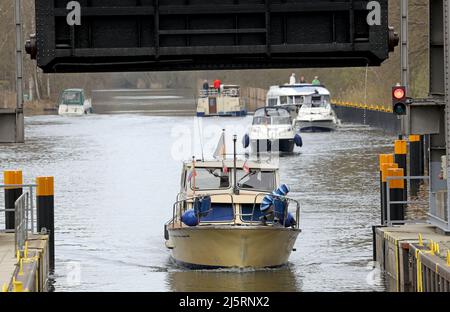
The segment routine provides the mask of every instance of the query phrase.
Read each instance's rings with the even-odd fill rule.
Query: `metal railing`
[[[25,247],[25,243],[28,237],[29,228],[29,224],[28,211],[30,211],[30,195],[29,191],[26,191],[16,200],[15,205],[15,248],[16,254],[19,250],[20,254],[24,251]]]
[[[428,180],[431,178],[428,176],[406,176],[402,177],[387,177],[386,180],[386,217],[386,221],[388,226],[392,226],[397,224],[410,224],[425,223],[424,221],[418,220],[391,220],[391,205],[409,205],[413,204],[418,205],[428,205],[429,203],[428,201],[414,200],[410,200],[411,196],[411,185],[412,185],[411,181],[420,180],[418,181],[424,180]],[[407,195],[405,201],[391,201],[390,190],[391,181],[395,180],[401,180],[406,181],[407,187]],[[429,186],[427,191],[430,192]]]
[[[2,219],[5,219],[5,226],[7,221],[4,217],[5,213],[10,212],[14,212],[14,219],[15,225],[13,230],[6,229],[6,225],[3,229],[0,229],[0,233],[14,233],[15,237],[15,252],[19,251],[21,253],[24,251],[25,243],[28,237],[29,233],[36,234],[36,221],[35,214],[36,216],[34,197],[36,185],[35,184],[13,185],[8,185],[0,184],[0,190],[9,188],[18,189],[23,189],[23,194],[14,202],[14,207],[0,208],[0,214],[2,214]],[[5,207],[4,203],[0,203],[1,207]]]
[[[202,98],[212,97],[216,97],[220,95],[222,96],[229,97],[240,97],[240,90],[236,88],[233,88],[229,89],[225,89],[220,92],[216,89],[208,89],[210,90],[203,89],[199,91],[199,96]]]
[[[188,209],[188,204],[194,204],[195,200],[208,196],[212,197],[215,196],[229,196],[232,207],[233,215],[233,223],[236,224],[237,217],[240,217],[243,222],[251,224],[260,223],[262,222],[259,220],[253,220],[256,207],[258,206],[257,201],[258,197],[262,196],[263,197],[269,195],[275,198],[287,200],[288,203],[281,219],[283,220],[283,226],[285,226],[289,212],[289,207],[291,202],[294,202],[296,206],[295,211],[295,221],[296,221],[294,226],[298,229],[299,228],[300,208],[300,203],[296,200],[287,197],[271,194],[273,193],[260,193],[256,194],[253,204],[252,213],[250,214],[245,214],[237,211],[235,206],[234,199],[234,194],[225,193],[207,194],[201,194],[183,199],[179,199],[180,193],[177,196],[177,201],[174,203],[173,208],[172,219],[166,223],[166,228],[169,224],[174,228],[177,223],[180,227],[182,224],[181,217]],[[241,218],[247,216],[253,218],[249,221],[245,221]],[[198,216],[200,225],[202,222],[200,216]],[[204,223],[215,223],[212,221],[205,221]],[[229,221],[225,222],[229,224]],[[219,222],[224,223],[225,221]]]

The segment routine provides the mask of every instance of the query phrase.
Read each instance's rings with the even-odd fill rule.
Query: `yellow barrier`
[[[332,103],[337,106],[350,107],[374,111],[387,112],[392,112],[392,109],[382,104],[364,103],[352,102],[335,99],[331,101],[333,102]]]

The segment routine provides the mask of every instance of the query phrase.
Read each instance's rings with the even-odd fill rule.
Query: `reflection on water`
[[[298,284],[294,271],[289,267],[272,270],[248,271],[221,270],[207,271],[174,271],[168,273],[166,282],[171,291],[184,292],[206,292],[210,291],[219,292],[242,291],[269,292],[284,292],[301,291],[301,287]]]
[[[252,118],[209,118],[196,121],[189,117],[158,117],[142,115],[94,115],[81,118],[61,118],[55,115],[26,118],[27,143],[23,145],[0,145],[0,170],[22,168],[27,183],[39,175],[54,175],[56,183],[56,274],[55,287],[57,291],[217,291],[225,290],[256,291],[384,291],[384,282],[369,283],[367,278],[372,272],[372,255],[371,226],[379,222],[377,170],[377,155],[388,150],[393,138],[384,136],[381,132],[358,126],[347,126],[334,133],[303,134],[304,147],[291,155],[284,155],[279,160],[282,182],[291,185],[292,194],[302,205],[301,233],[297,242],[288,267],[276,270],[245,272],[223,271],[189,271],[178,268],[171,264],[168,251],[164,248],[163,225],[171,216],[171,208],[179,189],[181,159],[188,159],[194,154],[200,157],[203,151],[207,159],[215,149],[222,128],[227,128],[229,152],[231,152],[231,137],[235,132],[242,138]],[[199,133],[203,134],[203,140],[193,139]]]

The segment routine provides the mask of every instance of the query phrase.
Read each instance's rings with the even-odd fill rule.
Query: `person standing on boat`
[[[222,84],[220,80],[218,79],[217,78],[214,82],[214,90],[215,88],[220,96],[220,92],[221,84]]]
[[[203,90],[208,91],[209,89],[209,84],[207,80],[204,80],[203,86]]]
[[[290,85],[295,85],[296,83],[296,77],[295,73],[292,73],[291,77],[290,78]]]
[[[203,85],[202,89],[203,87],[203,92],[205,96],[208,96],[209,94],[209,82],[206,80],[205,79]]]
[[[306,82],[305,77],[303,76],[301,76],[300,81],[301,84],[305,84]]]
[[[321,83],[318,76],[315,76],[314,80],[312,82],[313,85],[321,85]]]

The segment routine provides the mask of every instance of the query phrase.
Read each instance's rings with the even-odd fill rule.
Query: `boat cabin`
[[[201,117],[206,116],[245,116],[247,113],[246,107],[241,98],[241,90],[239,85],[222,85],[220,90],[210,87],[208,90],[204,89],[200,90],[198,99],[197,100],[197,116]]]
[[[60,105],[74,105],[83,106],[85,102],[85,94],[83,89],[67,89],[61,93],[58,103]]]
[[[278,107],[265,107],[256,110],[254,114],[253,121],[253,125],[292,125],[292,119],[290,114],[288,110],[284,108]]]
[[[319,102],[322,103],[330,102],[330,93],[325,87],[320,85],[304,84],[296,84],[292,85],[288,84],[286,85],[276,86],[272,86],[269,91],[267,95],[267,106],[271,107],[278,106],[294,106],[301,107],[306,104],[311,104],[317,105]]]
[[[191,162],[185,163],[183,167],[181,181],[181,191],[178,195],[177,202],[174,206],[173,219],[179,221],[179,227],[216,224],[241,225],[256,223],[260,223],[264,215],[261,208],[267,195],[271,195],[277,188],[279,181],[278,168],[272,165],[253,162],[237,161],[236,172],[233,161],[228,160],[223,162],[219,161],[196,162],[195,169]],[[192,210],[191,220],[183,220],[188,214]],[[287,205],[280,214],[287,214]],[[278,218],[283,220],[283,215]],[[269,220],[268,224],[274,223]]]

